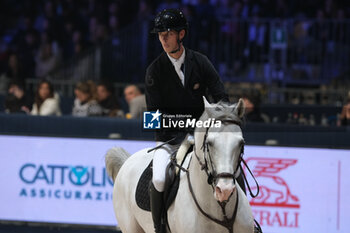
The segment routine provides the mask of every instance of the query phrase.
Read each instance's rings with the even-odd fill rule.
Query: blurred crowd
[[[166,8],[181,8],[190,22],[190,39],[199,37],[200,44],[196,38],[193,43],[187,42],[189,47],[206,53],[211,45],[212,35],[216,33],[209,28],[216,28],[218,20],[224,20],[217,29],[225,36],[221,40],[232,41],[232,47],[222,47],[219,54],[211,54],[211,57],[222,75],[226,68],[219,63],[224,61],[233,65],[235,76],[249,62],[266,62],[268,42],[266,37],[270,33],[263,20],[272,18],[285,19],[292,18],[297,20],[290,30],[293,36],[293,42],[300,50],[293,50],[292,56],[288,57],[287,63],[300,64],[311,58],[304,52],[313,46],[315,52],[312,63],[318,64],[329,57],[326,51],[338,49],[342,55],[346,51],[335,47],[334,41],[346,42],[350,32],[349,24],[340,24],[335,27],[324,24],[323,20],[344,20],[350,16],[350,2],[334,0],[297,0],[293,1],[281,0],[139,0],[132,1],[121,0],[36,0],[2,0],[0,11],[1,24],[0,29],[0,92],[6,93],[6,112],[22,112],[35,115],[61,115],[60,104],[60,97],[53,89],[52,85],[46,80],[40,83],[34,94],[26,93],[25,86],[25,78],[46,79],[64,63],[75,57],[82,56],[88,50],[118,36],[120,31],[138,20],[151,20],[156,13]],[[113,85],[105,81],[101,82],[84,81],[76,84],[74,93],[75,98],[71,113],[76,116],[107,116],[133,118],[139,117],[138,109],[144,108],[144,96],[136,85],[132,85],[125,87],[123,99],[128,106],[127,110],[120,105],[120,101],[113,89]],[[250,115],[250,119],[266,120],[257,107]],[[245,25],[239,25],[234,21],[225,21],[226,18],[249,20]],[[339,57],[343,62],[350,58],[348,54]],[[347,116],[346,109],[340,114],[343,118]],[[309,23],[308,19],[315,19],[317,23]],[[295,72],[294,77],[306,75]],[[255,100],[248,104],[259,105]],[[233,52],[226,56],[227,51],[239,51]]]
[[[132,119],[141,119],[143,111],[146,111],[146,104],[145,97],[137,85],[129,85],[125,87],[124,94],[124,98],[120,99],[116,94],[112,84],[102,81],[97,84],[90,80],[82,82],[78,82],[75,87],[74,92],[75,96],[71,106],[69,106],[71,115],[78,117],[98,117],[102,116],[107,117],[112,117]],[[53,85],[47,80],[43,79],[37,85],[35,93],[33,94],[27,92],[21,82],[11,82],[8,88],[4,101],[5,112],[10,114],[14,113],[19,114],[23,114],[45,116],[62,116],[61,106],[66,107],[61,104],[61,97],[54,89]],[[122,108],[120,102],[124,100],[127,104],[126,108]]]
[[[131,84],[124,87],[122,98],[116,92],[112,84],[105,81],[101,81],[97,83],[90,80],[76,83],[74,90],[74,98],[69,98],[59,95],[54,89],[53,85],[47,80],[43,79],[38,83],[34,94],[25,90],[24,86],[19,82],[12,82],[9,86],[3,103],[6,114],[24,114],[38,116],[53,116],[70,115],[76,117],[104,117],[134,119],[142,119],[144,110],[146,112],[146,103],[145,96],[137,85]],[[292,125],[329,126],[345,126],[350,125],[350,91],[348,94],[347,100],[338,113],[331,111],[322,112],[318,111],[312,112],[307,107],[291,108],[285,107],[285,110],[271,111],[271,105],[267,109],[262,104],[261,95],[257,92],[246,92],[245,94],[238,96],[244,100],[245,108],[245,121],[249,122],[266,123],[284,123]],[[287,116],[284,120],[283,111],[289,111]]]
[[[32,1],[28,0],[3,0],[0,10],[1,23],[0,28],[0,74],[3,80],[7,79],[44,78],[56,70],[62,62],[79,55],[92,46],[97,45],[107,40],[110,36],[117,35],[121,29],[138,19],[149,19],[157,12],[166,8],[181,8],[189,20],[193,24],[191,33],[206,40],[210,36],[211,30],[197,30],[207,27],[218,18],[237,18],[244,19],[257,17],[262,18],[294,18],[343,19],[349,16],[349,1],[324,0],[320,1],[302,0],[291,1],[281,0],[166,0],[161,1],[139,0],[135,1],[119,0],[106,0],[102,1],[92,0],[81,1],[65,0]],[[225,25],[220,29],[230,34],[234,29],[234,25]]]
[[[3,22],[0,27],[0,35],[4,35],[0,38],[0,74],[10,79],[23,80],[26,78],[44,78],[56,69],[62,62],[80,54],[91,46],[99,44],[108,38],[108,35],[126,25],[135,18],[138,9],[137,4],[133,1],[72,1],[68,0],[50,1],[18,1],[6,0],[2,2],[0,17]]]

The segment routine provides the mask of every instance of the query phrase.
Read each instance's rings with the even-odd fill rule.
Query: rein
[[[247,185],[251,196],[254,198],[259,194],[259,186],[253,174],[246,163],[243,158],[244,150],[244,142],[238,160],[236,169],[235,169],[233,174],[225,172],[217,174],[213,166],[212,160],[209,152],[209,148],[206,141],[208,134],[209,128],[207,128],[204,138],[202,148],[205,162],[203,163],[200,159],[196,152],[195,144],[193,150],[193,151],[202,170],[204,170],[208,178],[207,182],[212,188],[214,192],[215,188],[213,184],[218,178],[232,178],[235,184],[235,179],[240,168],[244,179]],[[238,191],[236,191],[236,199],[235,208],[232,217],[228,219],[225,208],[228,201],[222,202],[216,201],[221,208],[224,220],[220,220],[213,217],[206,213],[201,207],[193,190],[190,176],[190,172],[188,168],[187,169],[178,164],[177,164],[175,160],[171,160],[174,166],[178,167],[181,170],[186,173],[188,181],[188,186],[192,197],[200,213],[210,220],[226,228],[229,233],[233,233],[233,227],[237,214],[238,210],[239,198]],[[257,193],[253,194],[252,192],[245,174],[242,168],[241,161],[243,163],[253,178],[257,186]],[[225,119],[220,121],[224,124],[233,124],[238,125],[241,129],[241,122],[239,121],[229,119]],[[175,139],[172,139],[148,151],[150,152],[161,147],[165,144]],[[260,232],[262,232],[258,222],[254,220],[257,225]],[[207,170],[209,169],[208,164],[210,165],[212,171],[210,172]],[[209,163],[206,158],[206,154],[208,155]],[[192,156],[191,158],[189,164],[192,162]],[[231,198],[232,194],[231,195],[229,198]]]
[[[208,184],[212,185],[212,186],[214,190],[213,183],[219,178],[229,178],[233,179],[234,184],[235,183],[235,179],[238,175],[237,172],[239,171],[239,167],[242,159],[242,156],[244,152],[244,143],[242,146],[241,152],[237,163],[237,167],[235,168],[234,173],[229,173],[225,172],[217,174],[213,165],[212,158],[211,159],[208,143],[207,145],[206,140],[208,136],[209,128],[206,128],[206,131],[201,149],[203,150],[204,159],[204,163],[202,163],[198,155],[197,154],[195,148],[194,151],[195,155],[198,161],[201,166],[201,169],[205,171],[208,177],[208,181],[207,179]],[[242,130],[241,121],[230,119],[225,119],[221,120],[221,122],[226,125],[231,124],[238,125]],[[211,171],[208,170],[210,169]]]
[[[204,138],[202,147],[204,158],[204,164],[200,159],[196,152],[195,145],[193,150],[202,171],[204,170],[208,178],[207,182],[211,186],[214,191],[215,189],[213,183],[219,178],[232,178],[234,182],[240,167],[240,169],[245,181],[247,184],[249,192],[252,197],[256,197],[259,193],[259,186],[254,176],[249,168],[243,158],[244,150],[244,144],[242,145],[242,149],[238,160],[236,169],[235,169],[233,174],[224,172],[222,173],[216,174],[211,158],[208,145],[206,141],[208,134],[209,128],[207,128]],[[238,191],[236,191],[236,199],[235,208],[232,217],[230,218],[227,217],[225,207],[227,202],[220,203],[218,200],[218,203],[221,208],[224,220],[220,220],[213,217],[208,214],[201,208],[195,195],[192,187],[189,169],[187,169],[186,172],[188,183],[189,189],[193,199],[198,209],[205,217],[218,224],[226,228],[229,233],[233,233],[233,227],[237,214],[239,200]],[[245,174],[242,169],[241,162],[243,162],[246,167],[253,178],[257,186],[257,193],[253,194],[250,187]],[[222,124],[233,124],[238,125],[241,129],[241,122],[239,121],[228,119],[230,120],[222,120]],[[208,156],[209,164],[206,158],[206,153]],[[209,170],[208,163],[210,166],[211,172],[207,171]]]
[[[194,193],[193,188],[191,182],[190,176],[190,172],[187,172],[188,184],[190,192],[195,203],[198,209],[204,216],[218,224],[228,229],[229,233],[233,233],[233,226],[237,215],[238,205],[239,200],[238,191],[236,191],[236,199],[235,208],[233,214],[233,216],[229,219],[226,214],[226,212],[225,205],[226,207],[226,202],[222,203],[217,202],[220,206],[222,210],[224,218],[224,220],[219,220],[211,216],[204,211],[199,204],[197,199]]]
[[[208,145],[207,145],[206,141],[208,134],[209,128],[207,128],[206,131],[201,149],[203,150],[204,158],[204,163],[202,162],[196,152],[196,150],[194,147],[194,153],[201,167],[202,168],[200,169],[205,171],[208,177],[208,181],[207,179],[208,184],[212,186],[212,187],[214,191],[213,182],[219,178],[232,178],[235,184],[235,178],[239,176],[238,175],[239,167],[242,174],[244,180],[248,187],[249,192],[252,198],[253,198],[257,197],[260,191],[257,181],[252,172],[243,158],[244,150],[244,143],[242,146],[241,152],[237,163],[237,167],[235,169],[233,174],[224,172],[225,173],[221,173],[217,174],[213,166],[213,165],[210,154]],[[253,194],[249,184],[246,176],[243,170],[241,163],[243,163],[247,169],[251,176],[253,178],[257,188],[257,190],[256,194]],[[233,124],[238,125],[242,130],[241,121],[237,121],[232,119],[224,119],[220,121],[224,124]],[[211,172],[208,171],[209,168],[208,163],[210,166]],[[209,164],[207,160],[206,155],[207,155],[209,162]]]

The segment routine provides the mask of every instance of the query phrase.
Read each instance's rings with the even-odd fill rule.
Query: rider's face
[[[159,32],[158,35],[160,41],[165,52],[169,53],[172,51],[176,50],[178,47],[178,39],[182,39],[184,35],[184,30],[180,31],[180,33],[177,32],[173,30],[169,31]]]

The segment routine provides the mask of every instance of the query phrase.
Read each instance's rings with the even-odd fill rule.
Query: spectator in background
[[[96,94],[96,86],[94,82],[92,81],[87,81],[85,82],[80,82],[76,85],[75,92],[76,99],[75,99],[73,108],[72,113],[73,116],[83,117],[92,116],[101,116],[103,113],[101,106],[98,104]]]
[[[44,42],[46,43],[42,44],[37,55],[36,60],[36,77],[39,78],[44,78],[50,74],[57,66],[59,61],[59,57],[58,54],[54,54],[53,51],[52,44],[49,42]]]
[[[215,15],[219,16],[221,18],[228,18],[232,17],[232,9],[233,3],[232,1],[224,0],[220,0],[222,1],[217,1],[215,5]]]
[[[345,105],[343,106],[342,111],[340,117],[340,123],[339,121],[338,125],[346,126],[349,126],[350,124],[350,96],[349,96]],[[350,95],[350,92],[349,93]]]
[[[337,7],[336,4],[337,4],[336,2],[338,1],[329,0],[325,0],[324,3],[324,11],[326,18],[332,18],[336,15],[336,11]]]
[[[124,92],[125,99],[127,102],[129,106],[129,112],[130,113],[126,114],[126,118],[131,119],[137,119],[142,117],[143,113],[146,109],[146,104],[145,95],[141,93],[140,89],[135,85],[129,85],[125,87]]]
[[[7,94],[5,98],[5,112],[8,113],[24,113],[29,114],[32,107],[32,98],[27,94],[25,92],[23,83],[20,81],[14,81],[12,82],[11,82],[8,88]]]
[[[3,74],[6,70],[7,65],[8,61],[8,58],[10,54],[10,50],[9,45],[5,42],[4,38],[0,38],[0,74]]]
[[[13,42],[20,44],[24,44],[26,39],[25,37],[27,33],[31,32],[35,34],[36,37],[39,33],[34,24],[34,16],[33,14],[28,12],[18,18],[17,23],[17,27],[18,29],[15,34],[13,40]]]
[[[42,80],[38,85],[37,90],[35,95],[35,99],[31,113],[32,115],[49,116],[61,116],[60,103],[59,97],[57,93],[55,93],[52,85],[49,81],[45,80]]]
[[[24,38],[24,41],[18,45],[19,56],[21,61],[23,65],[23,71],[27,78],[28,77],[34,77],[35,73],[35,57],[37,53],[38,45],[38,34],[33,30],[27,32]]]
[[[73,34],[77,31],[74,31],[74,24],[72,20],[67,20],[64,25],[64,29],[62,34],[63,39],[62,44],[62,49],[63,59],[68,59],[72,57],[74,53],[74,45],[73,38],[74,40]]]
[[[97,86],[97,100],[102,109],[102,114],[103,116],[116,117],[124,117],[124,113],[120,108],[117,98],[116,98],[114,89],[112,85],[108,83],[104,82],[100,82]]]
[[[179,2],[178,2],[174,0],[165,0],[161,2],[157,7],[156,12],[159,12],[165,9],[176,9],[180,8],[180,6]]]
[[[152,10],[151,1],[147,0],[141,0],[139,3],[139,8],[137,17],[139,18],[137,19],[148,19],[152,14]]]
[[[14,51],[16,51],[21,62],[21,68],[26,77],[33,78],[35,73],[35,59],[34,59],[38,46],[39,32],[34,26],[34,18],[35,18],[33,14],[28,12],[21,18],[19,18],[17,27],[18,29],[11,42],[11,46]]]
[[[265,42],[267,31],[266,24],[262,23],[261,19],[259,19],[258,12],[254,12],[252,19],[249,24],[248,29],[247,38],[248,36],[249,50],[248,48],[250,62],[255,63],[261,62],[262,58],[262,55],[264,55],[264,45],[266,44],[266,40]]]
[[[197,36],[202,39],[199,42],[198,48],[201,52],[209,54],[210,45],[212,42],[212,38],[214,33],[215,33],[213,29],[214,29],[215,16],[215,11],[213,6],[210,2],[209,0],[199,0],[197,6],[195,6],[195,12],[198,24],[196,26],[199,28],[205,28],[205,30],[196,30]]]
[[[246,95],[242,97],[245,105],[245,119],[249,122],[269,122],[269,120],[267,116],[261,113],[260,106],[260,99],[258,95]]]
[[[276,0],[274,10],[274,17],[281,18],[287,18],[289,14],[288,9],[288,5],[286,1],[284,0]]]
[[[117,16],[113,15],[112,14],[109,18],[109,28],[110,34],[114,39],[114,37],[118,37],[120,33],[120,22]]]
[[[2,81],[7,83],[12,82],[16,80],[17,81],[24,82],[25,77],[24,75],[23,68],[19,59],[18,55],[14,53],[12,53],[9,57],[7,67],[5,68],[5,72],[1,75],[2,77],[1,79]]]
[[[76,45],[80,44],[87,48],[90,45],[84,40],[82,31],[78,30],[75,30],[72,35],[71,46],[72,49],[73,47],[73,55],[76,55],[80,53],[81,52],[77,53],[75,50]]]
[[[97,35],[96,33],[97,31],[98,19],[96,15],[92,15],[89,20],[88,34],[89,42],[90,40],[93,44],[97,39],[96,40]]]
[[[107,41],[109,35],[108,33],[108,29],[106,25],[101,23],[97,25],[96,32],[96,39],[95,44],[97,45],[101,44],[106,41]]]

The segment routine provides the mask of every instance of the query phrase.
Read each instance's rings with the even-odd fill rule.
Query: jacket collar
[[[185,62],[185,83],[184,87],[187,87],[189,80],[190,79],[193,67],[193,52],[192,50],[185,47],[186,52],[185,59],[184,64]],[[161,54],[161,59],[165,62],[162,64],[166,64],[166,65],[165,69],[173,71],[174,75],[176,75],[176,79],[182,87],[182,84],[180,79],[179,79],[174,67],[173,67],[172,63],[169,58],[165,51]]]
[[[189,49],[186,48],[185,64],[185,87],[189,85],[188,84],[189,79],[191,76],[193,65],[193,51]]]

